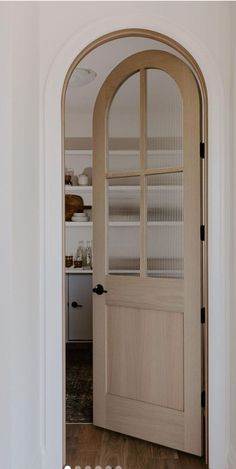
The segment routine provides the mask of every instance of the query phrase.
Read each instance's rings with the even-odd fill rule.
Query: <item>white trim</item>
[[[210,397],[209,420],[210,469],[223,469],[226,465],[228,426],[228,357],[227,350],[229,315],[228,295],[229,275],[229,221],[226,208],[230,205],[228,186],[229,160],[229,150],[227,146],[227,105],[225,101],[220,71],[216,66],[210,51],[191,33],[182,30],[177,24],[162,17],[153,17],[151,8],[143,10],[142,20],[138,22],[134,19],[132,11],[113,15],[96,22],[90,22],[88,27],[81,30],[61,49],[50,69],[43,97],[43,129],[41,175],[41,348],[41,375],[42,405],[41,416],[42,454],[45,455],[44,469],[61,469],[63,460],[63,416],[62,412],[63,394],[62,382],[63,376],[61,361],[64,346],[62,319],[59,312],[63,310],[62,280],[62,222],[61,218],[62,208],[61,200],[62,190],[61,167],[61,94],[65,76],[72,62],[79,52],[96,38],[115,30],[129,28],[142,28],[157,31],[171,37],[183,45],[196,59],[204,75],[208,89],[209,107],[209,320],[210,324],[209,339],[209,393]]]

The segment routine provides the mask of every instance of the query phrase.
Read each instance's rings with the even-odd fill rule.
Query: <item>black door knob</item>
[[[93,292],[99,295],[102,295],[103,293],[107,293],[107,289],[106,291],[103,286],[104,285],[98,284],[93,288]]]
[[[79,304],[75,301],[74,300],[71,304],[72,307],[75,308],[80,308],[84,305]]]

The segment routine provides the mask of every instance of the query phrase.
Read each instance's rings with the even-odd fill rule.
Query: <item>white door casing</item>
[[[127,28],[144,28],[151,31],[157,31],[177,41],[194,57],[204,76],[208,96],[208,134],[209,138],[208,159],[209,176],[208,193],[209,230],[208,234],[209,244],[209,389],[210,404],[209,409],[209,457],[211,469],[221,469],[226,467],[228,424],[228,353],[227,349],[228,337],[229,306],[227,301],[229,282],[229,259],[227,254],[229,243],[229,222],[225,208],[230,204],[228,185],[229,167],[229,147],[227,141],[227,103],[225,99],[221,73],[210,50],[189,33],[181,29],[175,22],[153,16],[151,10],[143,12],[142,19],[137,20],[132,13],[116,15],[90,24],[73,36],[61,49],[52,65],[44,85],[42,110],[41,133],[40,199],[41,205],[41,329],[41,428],[42,468],[58,469],[64,460],[63,439],[64,416],[63,411],[64,392],[61,384],[64,378],[62,360],[64,347],[63,322],[58,311],[64,310],[63,291],[63,273],[62,264],[63,228],[62,199],[64,191],[62,181],[61,96],[66,74],[80,59],[85,48],[99,37],[120,30],[120,35],[127,35],[121,30]],[[137,34],[142,35],[142,31],[137,30]]]

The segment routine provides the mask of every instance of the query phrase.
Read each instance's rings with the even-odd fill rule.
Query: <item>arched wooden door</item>
[[[113,70],[102,86],[95,105],[93,129],[94,149],[93,183],[94,187],[93,219],[94,223],[94,287],[99,284],[94,293],[94,424],[109,429],[198,455],[202,455],[201,362],[201,325],[200,320],[201,298],[200,187],[200,101],[197,83],[189,67],[176,57],[166,52],[150,50],[138,53],[126,59]]]

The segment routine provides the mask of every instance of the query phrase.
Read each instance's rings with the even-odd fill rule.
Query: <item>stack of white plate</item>
[[[88,215],[85,213],[77,213],[75,212],[72,217],[71,220],[74,222],[87,222],[88,220]]]

